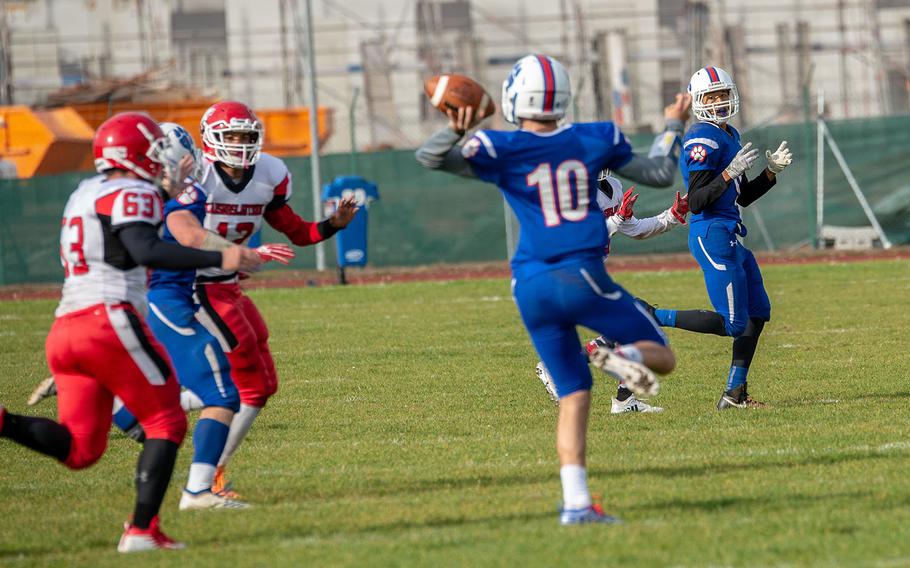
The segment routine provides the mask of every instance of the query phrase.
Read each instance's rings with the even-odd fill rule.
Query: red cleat
[[[186,548],[185,544],[174,540],[169,537],[161,531],[159,517],[155,516],[152,520],[148,528],[144,529],[135,526],[130,523],[125,523],[125,529],[117,548],[118,552],[125,553],[164,549],[167,550],[178,550]]]

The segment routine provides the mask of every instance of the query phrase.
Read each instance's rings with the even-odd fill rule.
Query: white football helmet
[[[163,154],[166,174],[172,179],[177,175],[178,166],[183,157],[190,154],[193,158],[195,166],[189,175],[195,179],[200,179],[203,162],[201,150],[195,147],[194,141],[186,129],[178,124],[169,122],[164,122],[159,124],[168,142],[167,148]]]
[[[502,87],[502,112],[508,122],[518,125],[518,119],[553,120],[562,118],[566,113],[571,100],[571,88],[568,72],[558,61],[551,57],[540,55],[528,55],[519,60],[513,67],[511,72]]]
[[[724,124],[739,111],[739,100],[738,91],[732,77],[721,68],[709,66],[698,70],[691,78],[687,89],[692,98],[692,107],[693,113],[698,120],[720,124]],[[729,92],[727,100],[708,104],[704,102],[705,94],[725,90]]]

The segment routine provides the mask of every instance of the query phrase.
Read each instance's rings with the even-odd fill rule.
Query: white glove
[[[770,150],[766,150],[766,157],[768,162],[767,169],[776,175],[792,163],[792,154],[787,145],[787,141],[782,141],[777,150],[772,154]]]
[[[736,154],[730,163],[726,168],[725,171],[731,180],[736,179],[746,171],[752,167],[759,154],[758,149],[751,149],[753,143],[749,142]]]

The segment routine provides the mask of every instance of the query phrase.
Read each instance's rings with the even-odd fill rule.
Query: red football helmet
[[[239,102],[225,101],[214,104],[206,111],[201,120],[201,131],[204,155],[209,160],[223,163],[231,167],[244,168],[251,166],[258,161],[262,147],[264,135],[264,127],[250,108]],[[246,134],[247,141],[225,141],[226,133]]]
[[[100,125],[94,136],[93,146],[96,170],[101,173],[111,169],[120,169],[129,171],[152,183],[159,183],[163,173],[163,154],[167,146],[167,139],[158,125],[149,115],[139,112],[123,112],[113,116]]]

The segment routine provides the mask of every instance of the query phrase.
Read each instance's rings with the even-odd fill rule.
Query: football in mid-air
[[[493,101],[480,84],[467,76],[456,74],[446,74],[431,77],[424,82],[425,92],[430,99],[432,105],[444,113],[449,109],[456,110],[463,107],[472,106],[479,113],[482,108],[484,117],[490,116],[496,111]]]

